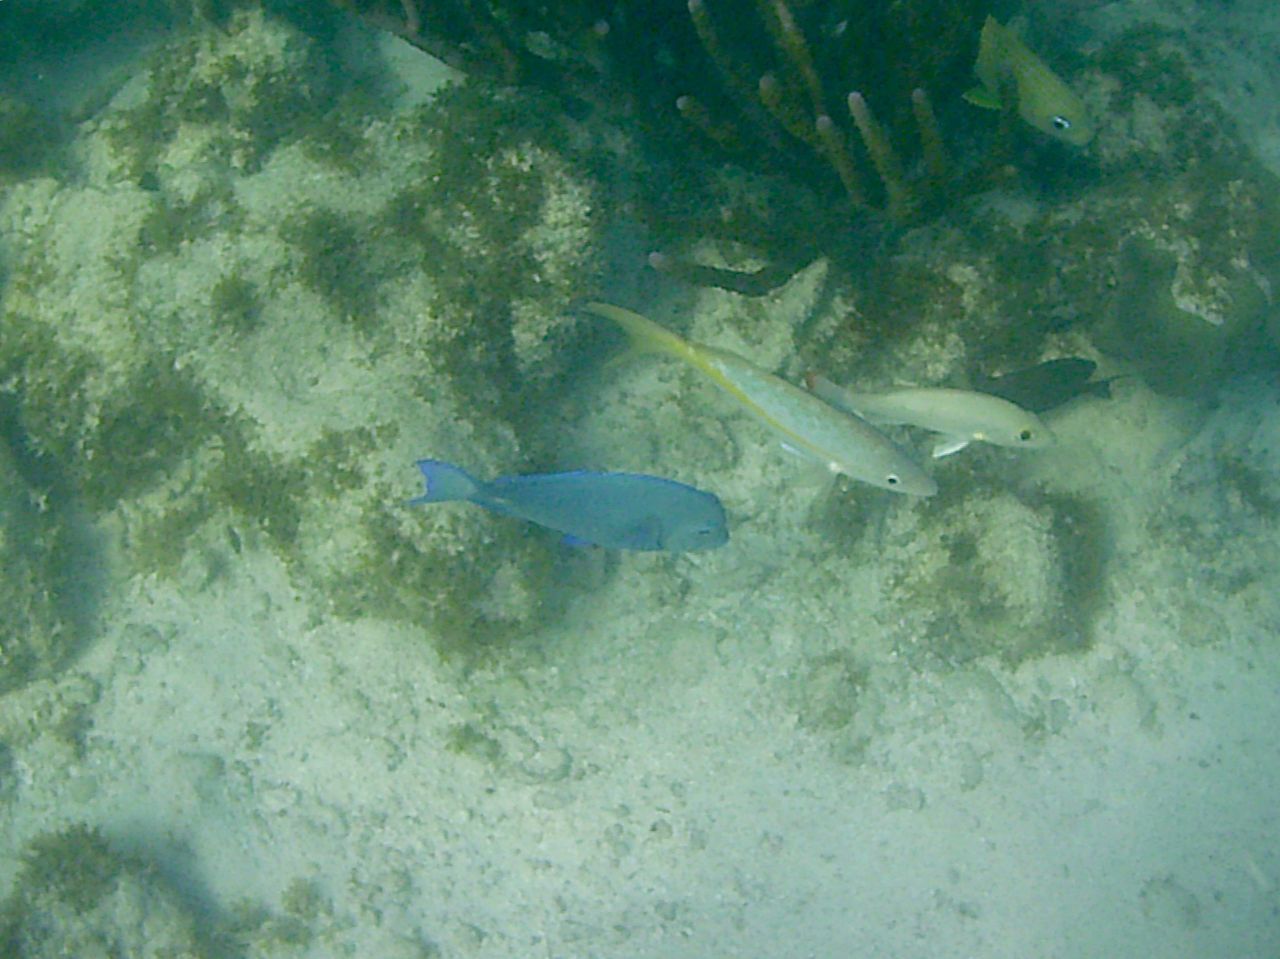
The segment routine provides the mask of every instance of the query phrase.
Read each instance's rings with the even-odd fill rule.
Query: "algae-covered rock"
[[[1097,349],[1120,370],[1135,374],[1153,389],[1167,395],[1206,397],[1244,364],[1257,361],[1280,283],[1280,181],[1251,156],[1231,118],[1199,89],[1188,65],[1192,46],[1186,37],[1155,29],[1138,29],[1121,35],[1098,53],[1083,78],[1097,106],[1098,135],[1087,151],[1057,156],[1019,155],[1008,180],[967,202],[956,222],[941,221],[903,236],[893,257],[880,260],[853,299],[851,314],[805,348],[814,361],[849,379],[871,384],[961,382],[969,371],[1017,368],[1061,352],[1066,337]]]
[[[572,134],[556,116],[554,107],[506,92],[462,84],[442,91],[434,102],[406,120],[413,136],[426,137],[428,158],[386,207],[378,228],[421,243],[422,268],[429,270],[433,288],[425,308],[459,338],[438,356],[445,372],[501,387],[479,400],[515,416],[568,368],[568,333],[575,325],[569,306],[594,281],[600,257],[594,183],[566,144]]]
[[[50,131],[32,106],[23,100],[6,93],[0,92],[0,175],[27,170],[37,164],[51,138]]]
[[[918,661],[957,665],[992,655],[1012,666],[1034,657],[1083,649],[1091,642],[1092,617],[1097,610],[1105,574],[1105,529],[1087,503],[1038,495],[1020,496],[1009,490],[980,488],[962,497],[944,494],[923,514],[898,514],[896,522],[916,526],[914,543],[900,559],[891,579],[895,610],[912,628],[903,652]]]
[[[98,831],[81,824],[37,837],[24,847],[13,893],[0,910],[0,940],[11,959],[47,959],[70,956],[135,956],[141,959],[199,959],[210,954],[200,940],[194,916],[173,889],[144,861],[116,852]]]
[[[517,471],[532,457],[545,458],[521,424],[545,422],[551,384],[571,366],[565,305],[585,294],[597,250],[592,178],[556,147],[555,125],[501,121],[522,115],[509,97],[474,89],[400,112],[363,94],[319,41],[260,9],[239,9],[217,27],[198,22],[179,30],[156,54],[146,77],[126,85],[103,113],[84,124],[70,150],[76,176],[21,180],[0,200],[0,252],[9,274],[0,301],[0,374],[20,431],[69,491],[125,531],[126,571],[209,580],[252,549],[268,549],[287,565],[298,585],[330,612],[402,618],[457,637],[523,629],[545,617],[549,538],[464,507],[406,508],[422,483],[412,463],[423,456],[449,458],[482,476]]]
[[[41,497],[22,478],[7,447],[0,442],[0,564],[4,571],[0,586],[0,670],[0,692],[5,692],[35,679],[50,676],[68,662],[83,641],[80,617],[72,614],[72,600],[67,591],[71,541],[57,514],[41,508]]]

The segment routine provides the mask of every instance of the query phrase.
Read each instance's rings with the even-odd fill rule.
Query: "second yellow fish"
[[[770,373],[731,352],[687,341],[638,313],[605,303],[586,303],[583,309],[619,324],[636,349],[665,354],[685,362],[731,396],[744,409],[781,435],[785,445],[824,465],[829,470],[893,492],[930,496],[937,492],[937,483],[898,446],[860,417],[839,411],[809,392]]]

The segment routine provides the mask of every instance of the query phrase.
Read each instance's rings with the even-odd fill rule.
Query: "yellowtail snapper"
[[[639,314],[610,304],[594,302],[585,304],[583,309],[619,324],[637,350],[667,354],[688,364],[733,398],[739,406],[779,433],[785,446],[821,464],[830,471],[895,492],[929,496],[937,492],[936,482],[889,438],[859,417],[836,409],[813,394],[770,373],[732,352],[687,341]]]

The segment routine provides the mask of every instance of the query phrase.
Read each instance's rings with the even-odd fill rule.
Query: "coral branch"
[[[704,135],[725,149],[735,153],[742,153],[744,149],[743,141],[735,127],[731,124],[717,121],[697,98],[690,95],[682,95],[676,99],[676,107],[681,116]]]
[[[824,155],[836,170],[849,199],[855,208],[866,207],[866,194],[852,158],[846,148],[844,139],[829,115],[820,114],[815,122],[815,129]]]
[[[912,92],[911,97],[913,114],[918,128],[925,165],[935,190],[951,177],[951,165],[931,103],[926,91],[918,86]]]
[[[904,221],[910,212],[910,205],[901,164],[891,144],[872,114],[863,96],[855,91],[848,95],[848,108],[868,153],[885,188],[889,215],[895,220]]]
[[[780,52],[799,74],[810,98],[814,115],[822,114],[825,110],[822,88],[808,45],[785,0],[772,0],[768,3],[760,0],[762,18],[769,29]]]
[[[782,85],[774,73],[766,73],[760,77],[757,88],[760,101],[771,116],[790,134],[798,140],[815,147],[819,145],[814,135],[810,122],[798,112],[792,100],[785,95]]]

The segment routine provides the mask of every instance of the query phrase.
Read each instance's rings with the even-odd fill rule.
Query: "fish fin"
[[[803,466],[788,479],[788,488],[803,495],[818,496],[831,489],[839,480],[840,474],[833,472],[827,464],[808,456]]]
[[[995,110],[1001,109],[1002,105],[997,94],[986,87],[979,85],[968,90],[961,96],[965,101],[982,109]]]
[[[1092,396],[1108,399],[1112,398],[1111,384],[1117,380],[1126,378],[1124,374],[1104,379],[1088,382],[1083,385],[1082,392]]]
[[[1001,37],[1003,29],[993,16],[988,15],[980,33],[978,53],[973,68],[980,84],[977,90],[986,90],[989,94],[995,86],[995,78],[1001,68]],[[969,91],[963,97],[973,103],[971,95],[976,91]]]
[[[423,494],[408,501],[410,505],[438,502],[472,499],[480,489],[480,484],[460,467],[441,461],[423,459],[416,463],[423,475],[427,487]]]
[[[598,544],[566,532],[561,539],[561,544],[567,547],[578,548],[586,548],[594,546]]]
[[[820,374],[810,372],[805,375],[805,383],[810,392],[815,396],[830,406],[843,412],[861,416],[862,414],[854,407],[852,394]]]
[[[960,451],[969,445],[969,438],[960,436],[944,436],[933,446],[932,457],[936,459],[945,457]]]
[[[629,345],[610,356],[601,364],[601,370],[613,372],[617,367],[627,364],[645,351],[638,349],[633,345]]]
[[[781,448],[786,452],[800,459],[808,466],[814,467],[815,471],[828,477],[838,471],[832,463],[813,452],[805,450],[785,441],[780,441]]]
[[[639,313],[602,302],[587,302],[581,306],[586,311],[610,320],[619,326],[628,337],[631,352],[648,352],[665,353],[686,359],[690,351],[689,344],[680,337]]]
[[[645,550],[664,549],[664,524],[662,518],[658,516],[648,516],[642,522],[638,523],[628,535],[626,541],[634,549]]]

